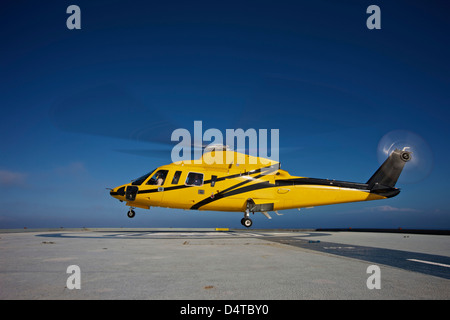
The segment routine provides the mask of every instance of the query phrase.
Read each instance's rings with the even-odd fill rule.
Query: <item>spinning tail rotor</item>
[[[397,165],[404,167],[404,169],[399,181],[403,183],[416,183],[421,181],[428,177],[432,170],[433,166],[433,156],[430,148],[423,138],[414,133],[403,130],[396,130],[388,133],[380,140],[377,151],[378,161],[384,164],[386,159],[393,153],[398,153],[403,161],[399,161]],[[405,162],[408,162],[408,165],[404,166]]]

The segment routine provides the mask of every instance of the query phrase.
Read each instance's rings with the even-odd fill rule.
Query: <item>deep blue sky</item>
[[[2,111],[0,121],[0,228],[67,227],[240,227],[241,214],[188,211],[158,208],[138,209],[135,219],[126,218],[127,207],[111,197],[105,188],[117,186],[170,161],[170,149],[156,143],[167,137],[168,128],[180,127],[192,129],[194,120],[203,120],[203,128],[280,128],[281,167],[294,175],[365,182],[380,165],[377,155],[378,144],[384,135],[395,130],[407,130],[422,138],[433,157],[431,172],[415,180],[403,175],[397,186],[403,189],[400,195],[389,200],[338,205],[286,211],[270,220],[258,213],[254,218],[254,227],[269,228],[368,227],[450,229],[449,170],[450,45],[447,1],[173,1],[77,1],[25,1],[3,4],[0,13],[0,104]],[[81,7],[81,30],[68,30],[66,9],[71,3]],[[375,3],[381,8],[381,30],[368,30],[366,8]],[[156,123],[167,125],[158,130],[152,129]]]

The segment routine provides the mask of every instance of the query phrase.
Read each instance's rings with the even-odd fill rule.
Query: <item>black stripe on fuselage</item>
[[[243,176],[249,176],[262,172],[263,170],[265,175],[269,171],[273,171],[272,166],[268,166],[270,167],[266,167],[242,173],[219,177],[215,180],[216,183],[222,181],[229,179],[232,179]],[[166,187],[165,186],[163,191],[168,191],[186,188],[193,187],[198,187],[200,186],[182,185],[178,185],[176,186]],[[140,190],[136,193],[141,194],[158,192],[158,188],[153,189],[144,190]],[[210,179],[204,181],[203,185],[209,184],[213,181]],[[230,189],[235,188],[235,186],[233,186],[229,188],[224,190],[225,191],[229,190]]]
[[[192,210],[198,209],[203,206],[210,203],[220,199],[235,195],[260,189],[275,187],[276,186],[266,181],[263,182],[257,183],[252,185],[246,186],[236,189],[229,191],[225,194],[220,192],[215,195],[214,194],[214,198],[209,197],[197,203],[190,208]]]
[[[277,186],[305,185],[315,185],[328,186],[348,188],[363,190],[369,190],[368,184],[342,181],[325,179],[309,178],[295,178],[293,179],[277,180],[276,183]]]
[[[376,188],[370,188],[368,184],[335,180],[324,179],[310,178],[293,178],[295,179],[277,180],[276,183],[277,186],[308,185],[313,185],[328,186],[370,191],[368,192],[376,194],[389,198],[394,197],[400,193],[400,189],[394,187],[382,186],[376,186]]]
[[[243,193],[265,188],[285,186],[306,185],[328,186],[335,187],[346,188],[365,191],[376,193],[385,197],[392,197],[398,194],[401,190],[394,188],[390,188],[379,190],[370,190],[367,184],[361,183],[322,179],[310,178],[293,178],[295,179],[276,180],[274,185],[266,181],[239,188],[240,186],[255,180],[252,180],[241,182],[233,186],[214,195],[214,198],[208,197],[193,205],[190,209],[198,209],[203,206],[217,200],[227,197]],[[262,176],[261,174],[253,179],[256,179]]]
[[[214,195],[214,197],[210,197],[206,198],[195,204],[189,209],[195,210],[205,205],[223,198],[226,197],[237,194],[252,191],[258,189],[270,187],[274,187],[276,185],[271,184],[267,181],[259,183],[253,185],[240,188],[239,187],[254,181],[265,175],[266,175],[278,169],[275,169],[270,167],[262,168],[263,169],[267,169],[262,173],[252,178],[238,183],[228,188],[221,191]]]

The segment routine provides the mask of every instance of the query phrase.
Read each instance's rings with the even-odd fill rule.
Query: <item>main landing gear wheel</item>
[[[248,228],[251,227],[252,223],[252,220],[249,218],[244,218],[242,219],[241,220],[241,224],[246,227]]]
[[[134,210],[130,208],[128,212],[127,211],[127,215],[129,218],[133,218],[135,216],[135,212]]]

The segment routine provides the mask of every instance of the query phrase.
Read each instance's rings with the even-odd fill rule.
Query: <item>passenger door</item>
[[[164,190],[167,184],[167,178],[170,170],[157,170],[153,176],[141,187],[138,196],[138,198],[146,202],[150,202],[150,206],[163,206]]]

